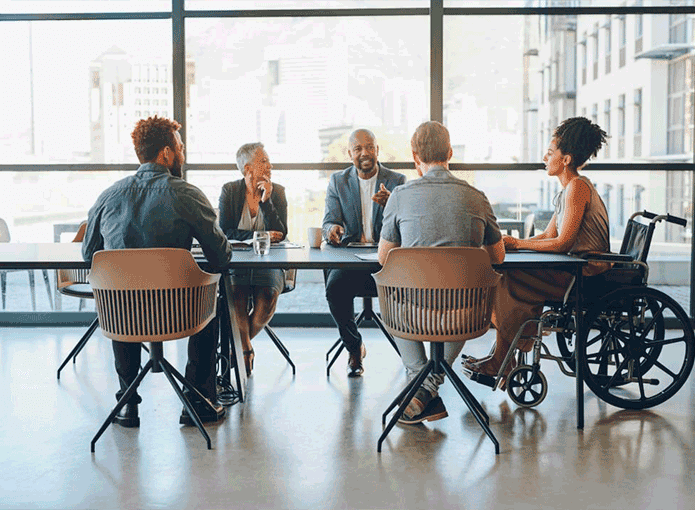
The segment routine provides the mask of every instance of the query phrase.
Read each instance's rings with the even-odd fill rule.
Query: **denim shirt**
[[[135,175],[120,180],[104,191],[89,212],[87,228],[82,247],[83,258],[89,262],[96,251],[113,249],[166,247],[190,249],[193,237],[198,240],[207,259],[214,268],[222,268],[231,260],[231,247],[225,235],[216,223],[216,215],[212,206],[200,189],[177,177],[172,176],[166,168],[155,163],[145,163],[140,166]]]

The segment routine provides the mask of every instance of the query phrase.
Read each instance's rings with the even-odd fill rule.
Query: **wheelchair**
[[[575,377],[576,363],[580,364],[587,386],[603,401],[623,409],[647,409],[664,402],[677,393],[690,375],[695,358],[695,339],[689,316],[677,302],[665,293],[647,286],[649,267],[646,261],[656,224],[663,221],[685,226],[687,220],[667,214],[660,215],[644,211],[634,213],[628,221],[619,254],[591,254],[587,260],[612,263],[611,269],[592,277],[584,277],[582,297],[583,342],[576,342],[576,323],[574,299],[574,280],[570,285],[562,302],[545,302],[546,309],[539,318],[527,320],[518,331],[492,385],[493,390],[499,386],[508,363],[516,356],[517,365],[506,378],[507,393],[513,402],[522,407],[532,407],[541,403],[547,395],[548,383],[540,368],[540,360],[551,360],[557,363],[563,374]],[[532,350],[526,354],[515,348],[528,324],[536,324]],[[543,339],[554,333],[559,354],[553,355]],[[464,369],[464,373],[475,380],[474,374]],[[646,223],[637,220],[639,216],[651,221]],[[575,349],[576,344],[584,346],[579,353]]]

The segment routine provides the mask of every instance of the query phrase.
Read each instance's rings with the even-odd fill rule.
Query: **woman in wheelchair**
[[[608,215],[604,204],[590,180],[577,172],[591,157],[595,157],[606,141],[606,133],[597,125],[582,116],[565,120],[555,129],[546,154],[543,158],[548,175],[558,177],[563,189],[555,198],[555,212],[544,232],[529,239],[519,239],[504,235],[503,240],[507,250],[527,249],[542,252],[581,254],[595,252],[604,253],[610,251]],[[561,301],[572,279],[570,274],[555,270],[509,270],[503,272],[503,277],[497,290],[492,320],[497,332],[496,343],[492,354],[482,359],[465,358],[463,363],[466,374],[476,381],[490,386],[494,386],[494,381],[515,336],[526,320],[540,317],[545,300],[557,300]],[[533,346],[533,338],[527,336],[536,333],[536,325],[528,324],[517,345],[518,350],[529,352]],[[590,262],[584,269],[584,276],[596,275],[610,268],[607,263]],[[514,358],[505,368],[505,378],[515,366]],[[500,388],[504,389],[507,380],[502,378]]]

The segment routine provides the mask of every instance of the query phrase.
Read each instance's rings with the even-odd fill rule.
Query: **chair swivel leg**
[[[388,413],[393,408],[398,405],[399,407],[382,433],[378,441],[377,447],[377,451],[381,453],[381,446],[388,434],[405,411],[406,407],[429,374],[433,369],[434,363],[431,359],[420,372],[413,381],[410,382],[406,387],[390,405],[382,416],[382,426],[385,421]]]
[[[339,348],[339,353],[342,349],[342,342],[340,338],[339,338],[326,353],[326,361],[328,361],[330,356],[330,354],[334,349]]]
[[[212,449],[211,444],[211,439],[204,428],[201,420],[190,402],[176,382],[174,378],[178,379],[185,388],[196,393],[202,401],[207,403],[214,412],[214,409],[207,399],[204,398],[193,385],[188,382],[180,373],[163,358],[159,360],[160,367],[194,423],[205,439],[207,444],[207,449]]]
[[[339,338],[328,351],[326,354],[326,361],[328,361],[330,353],[337,348],[337,350],[334,356],[328,364],[327,367],[327,376],[331,375],[330,374],[330,370],[332,366],[335,362],[343,350],[344,346],[341,339]],[[365,319],[366,316],[364,308],[356,318],[355,321],[357,328]]]
[[[296,373],[296,369],[294,364],[290,358],[288,349],[286,347],[279,338],[269,326],[265,326],[265,331],[283,356],[289,364],[291,366],[293,375],[297,374]]]
[[[464,402],[468,406],[476,420],[483,430],[493,443],[495,449],[495,453],[499,455],[499,443],[489,426],[489,418],[482,408],[480,404],[468,390],[460,379],[446,361],[442,359],[439,363],[444,372],[452,382]]]
[[[399,356],[401,356],[400,352],[394,340],[392,335],[387,331],[383,322],[377,314],[373,313],[371,319],[374,321],[390,343]]]
[[[60,374],[62,370],[71,358],[74,364],[76,357],[90,338],[99,325],[98,318],[95,318],[87,330],[76,345],[67,356],[59,367],[57,371],[57,378],[60,379]]]
[[[97,441],[106,429],[113,421],[115,417],[118,413],[133,395],[144,377],[153,367],[154,362],[151,358],[145,365],[143,369],[139,372],[134,381],[130,385],[104,422],[99,430],[91,441],[91,452],[95,453],[95,445]]]

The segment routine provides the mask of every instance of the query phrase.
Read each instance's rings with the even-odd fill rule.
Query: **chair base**
[[[90,339],[94,332],[99,327],[98,316],[90,325],[88,329],[68,355],[62,362],[57,371],[57,379],[60,379],[60,375],[62,370],[71,359],[75,364],[77,355],[81,352],[89,339]],[[147,353],[150,350],[142,343],[142,347]]]
[[[392,335],[387,330],[381,318],[374,312],[371,297],[365,297],[363,300],[363,309],[355,320],[356,324],[358,327],[363,321],[368,320],[375,322],[399,356],[401,355]],[[325,375],[330,376],[330,369],[345,348],[340,338],[339,338],[326,353],[326,361],[328,362]],[[337,350],[332,359],[329,360],[331,354],[336,348]]]
[[[288,350],[284,344],[275,333],[270,326],[266,325],[264,329],[272,341],[291,367],[293,376],[296,375],[296,368],[290,357]]]
[[[90,325],[88,329],[76,345],[67,356],[59,367],[57,371],[57,379],[60,379],[60,375],[62,370],[71,359],[74,364],[78,354],[79,354],[93,334],[99,325],[98,318],[95,318],[93,322]]]
[[[184,388],[195,394],[201,401],[207,403],[214,412],[212,404],[189,382],[163,357],[163,347],[161,342],[152,342],[150,349],[150,358],[144,367],[138,374],[111,412],[91,442],[91,452],[95,453],[95,446],[97,441],[112,422],[118,413],[134,394],[140,384],[149,371],[158,372],[163,372],[191,418],[198,429],[204,437],[207,443],[207,449],[212,449],[210,439],[198,415],[190,402],[176,382],[178,380]]]
[[[431,356],[429,361],[416,377],[400,393],[391,403],[382,416],[382,425],[386,424],[386,416],[398,405],[398,408],[378,440],[377,451],[381,452],[382,443],[404,412],[409,403],[430,373],[441,374],[449,378],[464,402],[468,407],[476,420],[495,446],[495,454],[499,454],[499,443],[489,427],[489,418],[479,402],[469,391],[444,358],[444,344],[440,342],[431,342],[430,347]]]

